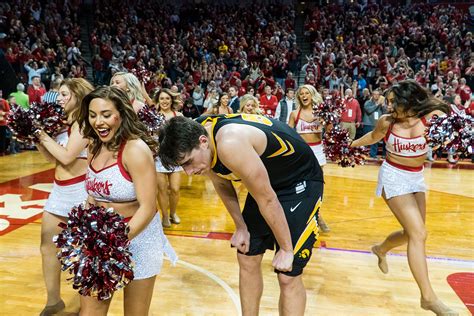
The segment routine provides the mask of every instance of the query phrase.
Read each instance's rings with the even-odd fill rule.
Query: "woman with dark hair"
[[[177,207],[179,199],[179,194],[181,179],[181,174],[182,168],[168,169],[164,167],[158,157],[155,158],[155,163],[158,185],[158,201],[162,214],[162,223],[163,227],[171,227],[171,223],[180,224],[181,220],[177,213]],[[179,94],[175,93],[168,89],[162,88],[155,97],[155,103],[159,112],[164,115],[165,119],[169,120],[174,117],[179,116],[183,116],[183,114],[177,111],[180,105]]]
[[[147,315],[151,301],[155,279],[161,269],[164,253],[168,255],[172,260],[176,260],[176,256],[163,233],[160,223],[160,218],[156,211],[156,177],[154,171],[153,154],[157,152],[157,143],[147,134],[145,125],[139,121],[137,116],[126,93],[119,88],[103,86],[95,90],[85,97],[82,102],[79,123],[85,137],[90,138],[86,183],[87,203],[113,210],[125,218],[129,227],[130,250],[134,264],[134,280],[124,288],[124,315]],[[100,301],[90,296],[81,296],[81,312],[85,315],[106,315],[112,299]]]
[[[213,104],[211,108],[210,106],[205,114],[217,115],[220,114],[232,114],[233,112],[232,107],[228,106],[229,102],[230,99],[228,94],[227,93],[223,93],[219,95],[219,97],[217,103]]]
[[[386,99],[391,113],[381,116],[374,130],[352,142],[351,147],[372,145],[384,138],[386,143],[387,157],[380,169],[378,180],[377,195],[383,197],[386,203],[401,225],[403,229],[392,233],[381,243],[372,247],[372,251],[378,258],[378,266],[383,273],[388,273],[388,266],[386,258],[386,253],[394,248],[408,243],[407,249],[409,266],[421,292],[420,304],[423,309],[432,311],[438,315],[459,315],[444,304],[436,295],[429,280],[425,249],[425,245],[427,234],[425,224],[426,209],[425,186],[423,174],[423,164],[428,150],[428,146],[424,134],[427,123],[433,115],[443,115],[449,111],[448,106],[433,96],[414,80],[405,80],[395,85],[386,92]]]
[[[44,316],[54,314],[64,309],[65,305],[60,295],[60,264],[56,257],[57,250],[52,237],[62,231],[57,225],[61,222],[66,222],[69,212],[74,206],[83,202],[87,195],[84,187],[84,183],[87,166],[86,158],[88,141],[83,135],[77,121],[82,100],[94,87],[87,81],[81,78],[65,79],[60,86],[57,101],[63,108],[67,116],[66,127],[63,131],[53,139],[41,130],[36,131],[36,135],[39,140],[36,146],[47,160],[56,164],[53,188],[44,207],[41,228],[41,248],[43,275],[47,291],[47,300],[46,305],[40,315]]]

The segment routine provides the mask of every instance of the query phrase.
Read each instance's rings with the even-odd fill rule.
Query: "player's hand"
[[[293,250],[289,251],[286,251],[282,249],[279,249],[277,253],[275,255],[272,262],[272,265],[276,270],[286,272],[291,271],[294,257]]]
[[[236,247],[239,251],[245,254],[249,251],[250,239],[250,234],[246,228],[240,228],[242,229],[237,229],[234,233],[231,239],[231,245],[232,247]]]

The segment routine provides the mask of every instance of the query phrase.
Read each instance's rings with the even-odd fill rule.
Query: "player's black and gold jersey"
[[[271,184],[275,191],[286,188],[298,182],[306,180],[319,181],[323,182],[323,177],[322,170],[318,162],[311,149],[303,139],[291,128],[287,125],[277,120],[270,119],[264,116],[247,114],[231,114],[227,115],[205,116],[196,119],[200,124],[212,123],[210,138],[216,149],[218,146],[215,140],[215,136],[220,128],[228,124],[241,124],[253,126],[264,132],[267,138],[267,145],[265,151],[260,157],[267,170]],[[219,160],[216,150],[211,165],[212,170],[220,177],[230,180],[240,180]]]

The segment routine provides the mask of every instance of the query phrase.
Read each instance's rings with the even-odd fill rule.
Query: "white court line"
[[[197,271],[205,275],[218,284],[227,292],[230,298],[233,302],[238,314],[238,315],[242,315],[242,313],[239,298],[229,285],[217,276],[209,271],[198,266],[187,262],[182,260],[178,260],[176,263],[192,269]],[[165,257],[164,259],[168,260],[170,259]]]

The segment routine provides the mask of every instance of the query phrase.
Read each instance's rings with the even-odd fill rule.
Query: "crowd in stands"
[[[151,97],[161,88],[168,88],[181,94],[184,115],[195,117],[205,112],[239,111],[239,98],[249,93],[259,100],[261,114],[282,118],[288,115],[287,108],[282,112],[281,103],[293,105],[292,96],[297,86],[297,75],[304,76],[304,82],[313,85],[324,96],[340,94],[349,109],[343,116],[343,124],[355,127],[351,134],[353,138],[369,132],[380,116],[387,111],[383,91],[402,80],[412,78],[451,104],[459,104],[458,109],[472,114],[474,104],[471,90],[474,86],[474,69],[473,38],[469,28],[469,13],[449,5],[414,4],[409,6],[400,6],[371,4],[364,7],[356,4],[317,7],[307,11],[303,39],[311,43],[311,52],[302,57],[294,27],[296,15],[295,7],[288,4],[223,4],[223,1],[175,6],[165,3],[139,1],[123,6],[123,2],[115,0],[95,1],[90,39],[94,85],[109,84],[114,73],[144,68],[152,73],[143,88]],[[78,23],[79,1],[58,1],[41,6],[40,2],[30,0],[0,4],[2,23],[6,25],[7,40],[4,48],[6,57],[27,87],[19,85],[20,90],[27,92],[30,102],[39,100],[55,80],[84,76],[84,62],[81,55],[80,29]],[[220,102],[223,92],[227,94],[224,105]],[[461,101],[454,101],[457,95]]]
[[[143,66],[157,74],[146,87],[148,91],[158,87],[169,87],[176,84],[181,92],[184,88],[187,99],[191,96],[196,85],[200,85],[206,96],[213,87],[219,92],[226,91],[232,86],[237,87],[238,95],[242,96],[251,86],[261,93],[266,84],[283,86],[288,71],[298,72],[299,50],[296,44],[296,35],[294,29],[295,12],[291,7],[283,5],[264,6],[257,4],[247,7],[212,4],[204,4],[183,6],[178,13],[165,6],[146,3],[136,5],[132,8],[115,8],[116,1],[102,1],[97,3],[95,14],[96,25],[91,35],[91,41],[93,46],[95,79],[97,84],[106,83],[111,74],[107,71],[129,71],[133,68]]]
[[[372,5],[363,8],[358,5],[341,7],[335,6],[316,8],[309,13],[305,25],[305,36],[312,44],[312,52],[303,68],[306,82],[332,90],[346,89],[355,86],[359,96],[366,87],[371,91],[378,89],[382,91],[401,80],[412,78],[431,90],[436,96],[449,98],[450,103],[456,94],[460,94],[463,102],[469,101],[471,97],[470,87],[474,86],[474,56],[472,51],[473,41],[472,34],[469,30],[469,13],[450,5],[436,6],[424,4],[415,4],[410,6]]]
[[[372,130],[378,118],[387,110],[382,93],[391,86],[402,80],[414,79],[432,92],[436,96],[451,104],[454,112],[464,112],[472,115],[474,108],[472,89],[474,85],[474,70],[473,37],[470,31],[470,20],[469,13],[450,5],[441,5],[415,4],[407,6],[399,6],[370,4],[365,7],[357,4],[342,6],[318,7],[308,12],[305,24],[305,36],[312,46],[312,50],[302,68],[305,83],[313,85],[321,92],[344,95],[346,107],[350,108],[342,118],[343,125],[354,124],[358,131],[351,131],[351,137],[358,137]],[[452,153],[448,153],[448,161],[455,163]],[[376,151],[372,150],[371,156],[374,157]],[[433,159],[430,153],[429,160]]]
[[[29,102],[41,101],[41,96],[49,90],[52,82],[61,80],[68,77],[84,77],[84,62],[81,57],[80,28],[78,22],[78,14],[81,1],[52,1],[44,3],[43,1],[26,0],[24,1],[9,1],[0,3],[0,22],[1,30],[4,35],[1,48],[4,53],[6,59],[11,65],[17,76],[24,85],[22,90],[26,91],[29,96]]]

